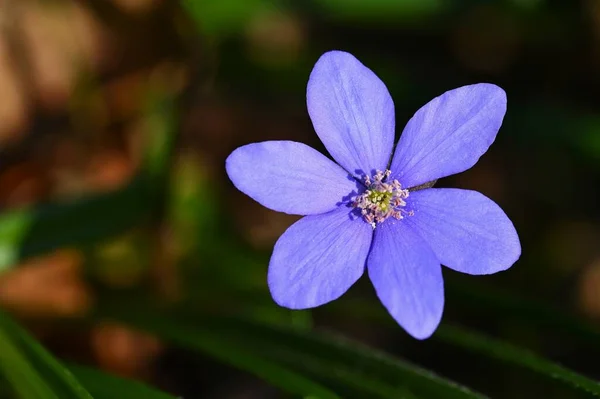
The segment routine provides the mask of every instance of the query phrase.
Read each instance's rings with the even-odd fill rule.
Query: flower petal
[[[304,144],[290,141],[268,141],[244,146],[232,152],[226,161],[226,168],[229,178],[237,188],[264,206],[274,210],[291,214],[318,214],[330,211],[346,200],[351,192],[356,193],[358,182],[339,166],[314,149]]]
[[[460,272],[477,275],[489,274],[508,269],[519,258],[521,251],[518,235],[512,223],[500,207],[487,197],[475,191],[456,189],[428,189],[410,193],[410,206],[415,212],[414,216],[403,219],[423,237],[443,265]]]
[[[449,91],[434,99],[418,110],[405,127],[395,152],[390,169],[404,187],[412,187],[466,170],[473,166],[492,144],[501,125],[506,109],[506,93],[500,88],[492,84],[474,84]]]
[[[299,309],[311,308],[324,304],[340,297],[363,273],[372,238],[372,229],[368,224],[352,216],[348,207],[341,207],[326,214],[305,217],[294,224],[280,237],[276,244],[269,264],[268,283],[273,299],[280,305],[288,308]]]
[[[428,338],[435,330],[439,324],[443,312],[444,300],[444,291],[441,267],[435,255],[419,235],[405,223],[406,218],[400,221],[389,220],[377,226],[375,230],[373,246],[368,259],[368,272],[380,300],[392,316],[409,334],[418,339]]]
[[[371,174],[372,170],[385,170],[390,159],[395,133],[394,105],[386,86],[374,73],[349,53],[338,51],[331,51],[322,55],[315,65],[309,79],[307,90],[307,106],[315,131],[333,158],[348,171],[356,176]]]

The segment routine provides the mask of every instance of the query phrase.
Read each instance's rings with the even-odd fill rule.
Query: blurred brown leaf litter
[[[135,61],[136,54],[116,62],[115,55],[121,55],[119,31],[97,17],[85,2],[71,1],[44,2],[40,1],[4,1],[0,7],[0,138],[2,145],[18,147],[24,135],[38,135],[37,143],[24,154],[0,169],[0,203],[3,209],[25,206],[59,198],[76,197],[86,193],[108,191],[122,187],[131,180],[140,162],[143,100],[149,82],[161,78],[161,74],[175,72],[172,68],[165,70],[164,55],[170,49],[160,50],[143,65],[132,69],[127,65]],[[32,259],[0,277],[0,306],[25,316],[69,316],[86,314],[94,302],[93,294],[83,278],[85,255],[77,250],[65,249]],[[91,349],[99,365],[122,375],[143,377],[148,375],[148,366],[161,349],[156,339],[115,324],[102,324],[93,329],[90,338]],[[124,238],[97,248],[96,252],[114,264],[128,263],[128,239]],[[161,2],[152,0],[118,0],[113,4],[134,20],[138,14],[152,13]],[[110,285],[134,284],[139,279],[128,270],[125,274],[121,270],[108,271],[103,281]],[[36,120],[62,120],[49,131],[37,133]]]

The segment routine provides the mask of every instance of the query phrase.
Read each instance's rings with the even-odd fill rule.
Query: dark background
[[[160,205],[142,227],[125,229],[112,237],[47,252],[44,248],[30,251],[35,257],[19,256],[0,277],[0,306],[25,320],[54,353],[145,381],[187,398],[283,398],[283,394],[251,376],[115,323],[98,323],[84,331],[67,327],[35,327],[35,320],[87,314],[107,291],[144,289],[168,301],[186,300],[222,312],[257,304],[251,309],[258,318],[286,320],[318,329],[331,329],[405,358],[495,398],[586,398],[545,377],[457,348],[437,333],[425,342],[415,341],[383,314],[368,280],[364,278],[340,300],[311,312],[288,313],[270,302],[266,289],[266,263],[275,240],[296,218],[269,211],[235,190],[224,172],[224,158],[239,145],[266,140],[296,140],[325,151],[312,129],[305,105],[306,81],[314,63],[323,52],[333,49],[350,51],[385,82],[395,102],[397,134],[419,106],[447,90],[475,82],[494,82],[508,93],[508,111],[495,143],[472,170],[439,181],[437,186],[476,189],[496,201],[514,222],[522,243],[522,257],[509,271],[477,278],[444,270],[447,294],[443,326],[462,325],[531,350],[591,377],[600,377],[598,340],[580,332],[594,329],[600,314],[600,233],[598,197],[600,186],[600,3],[593,1],[509,0],[500,1],[386,0],[242,0],[210,1],[109,0],[3,1],[0,10],[0,205],[5,213],[35,204],[62,203],[127,187],[145,164],[145,144],[156,121],[145,115],[149,98],[172,99],[171,124],[174,142],[167,183],[157,196]],[[226,246],[209,245],[216,236],[223,237]],[[156,198],[138,198],[140,206]],[[61,223],[49,236],[60,236]]]

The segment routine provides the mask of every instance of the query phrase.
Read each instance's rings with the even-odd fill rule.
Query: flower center
[[[402,189],[401,184],[396,180],[388,181],[391,171],[387,170],[384,172],[378,171],[372,177],[366,176],[364,182],[367,188],[361,195],[357,196],[351,205],[362,213],[363,219],[375,229],[377,224],[381,223],[391,216],[398,220],[403,219],[405,215],[413,216],[413,211],[407,211],[401,208],[406,206],[405,200],[409,195],[408,189]]]

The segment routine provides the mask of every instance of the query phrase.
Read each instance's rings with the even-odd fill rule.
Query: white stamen
[[[409,191],[403,188],[397,179],[390,182],[384,180],[388,179],[391,175],[391,170],[386,170],[385,172],[377,171],[372,177],[366,176],[364,182],[367,188],[361,195],[357,196],[352,205],[360,210],[363,219],[375,229],[377,224],[385,221],[389,216],[399,220],[403,219],[405,215],[412,216],[415,212],[402,209],[406,204],[405,200],[409,195]]]

